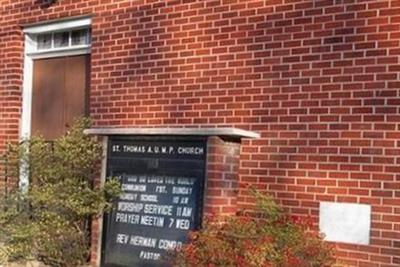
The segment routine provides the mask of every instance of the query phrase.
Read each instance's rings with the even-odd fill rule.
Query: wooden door
[[[31,129],[33,135],[42,135],[45,139],[50,140],[54,139],[66,132],[76,118],[88,115],[88,105],[89,73],[90,55],[80,55],[78,56],[73,56],[34,60],[33,71],[32,119],[32,124]]]

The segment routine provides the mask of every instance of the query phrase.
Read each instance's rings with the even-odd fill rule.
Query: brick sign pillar
[[[238,175],[240,151],[240,143],[238,142],[227,141],[217,136],[208,137],[207,165],[206,186],[204,196],[204,216],[210,215],[212,214],[225,216],[228,215],[234,215],[237,211]]]
[[[254,133],[233,128],[223,128],[221,129],[214,128],[210,129],[177,129],[176,133],[189,139],[197,137],[206,137],[206,142],[207,152],[205,164],[204,190],[202,198],[202,204],[201,215],[203,219],[209,215],[222,216],[231,216],[236,214],[237,210],[237,202],[239,173],[241,138],[256,138],[258,135]],[[86,132],[90,134],[110,136],[124,135],[141,136],[148,134],[158,136],[167,136],[174,135],[170,129],[92,129]],[[91,266],[100,266],[102,245],[102,238],[103,218],[93,219],[92,228],[92,243]],[[107,164],[105,159],[102,174],[102,180],[105,180],[105,169]],[[108,137],[104,137],[105,148],[107,143]]]

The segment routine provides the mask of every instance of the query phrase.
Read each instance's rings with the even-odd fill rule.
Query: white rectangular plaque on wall
[[[371,206],[364,204],[343,203],[325,202],[320,202],[320,213],[319,224],[320,230],[325,236],[325,240],[329,241],[356,244],[368,245],[370,237],[371,213]]]

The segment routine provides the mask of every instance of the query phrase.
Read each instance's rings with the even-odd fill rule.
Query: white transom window
[[[35,58],[42,58],[55,57],[67,55],[90,53],[91,41],[91,18],[82,18],[78,19],[72,20],[27,27],[24,30],[26,38],[26,55]]]
[[[36,46],[37,51],[52,50],[60,49],[71,48],[86,46],[90,45],[90,31],[87,27],[83,29],[79,29],[68,31],[64,31],[49,33],[38,34],[36,38],[37,48]]]

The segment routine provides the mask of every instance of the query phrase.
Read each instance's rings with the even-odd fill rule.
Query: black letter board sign
[[[206,139],[202,138],[192,139],[165,137],[110,137],[108,145],[107,172],[107,177],[119,177],[123,193],[116,202],[112,212],[105,214],[103,234],[102,261],[102,267],[159,267],[170,266],[168,259],[169,251],[180,247],[187,239],[188,232],[198,228],[200,224],[205,172],[206,148]]]

